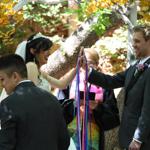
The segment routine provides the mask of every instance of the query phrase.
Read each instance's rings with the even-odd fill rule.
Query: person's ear
[[[20,76],[17,72],[13,72],[12,75],[14,83],[18,84],[18,82],[20,82],[21,77]]]
[[[35,49],[31,48],[30,49],[30,53],[34,55],[35,55]]]

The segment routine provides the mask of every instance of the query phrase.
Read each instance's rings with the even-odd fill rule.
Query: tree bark
[[[98,21],[97,20],[96,16],[95,18],[91,18],[84,22],[73,34],[68,37],[64,43],[61,47],[61,48],[56,51],[51,55],[50,55],[46,64],[41,67],[42,70],[46,72],[50,75],[55,77],[58,78],[62,76],[66,73],[73,67],[76,65],[78,53],[79,53],[81,46],[86,47],[91,47],[99,38],[97,34],[93,31],[91,31],[91,26]],[[119,26],[123,24],[121,20],[115,15],[111,17],[112,25],[114,26],[109,27],[107,31],[105,32],[109,33],[110,30],[118,28],[118,26]]]
[[[133,45],[132,47],[132,42],[131,42],[133,37],[132,34],[132,29],[129,25],[128,28],[128,45],[127,58],[130,65],[134,64],[136,59],[134,54]],[[137,21],[137,4],[135,1],[131,6],[130,4],[129,18],[131,22],[133,25],[134,27],[136,25]]]

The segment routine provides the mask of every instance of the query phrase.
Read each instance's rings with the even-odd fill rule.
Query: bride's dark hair
[[[31,48],[35,49],[35,53],[39,53],[41,51],[45,51],[49,50],[52,46],[53,44],[51,40],[45,36],[44,38],[44,36],[38,37],[34,39],[34,37],[38,34],[34,34],[32,35],[27,39],[26,50],[26,54],[25,61],[26,63],[32,61],[36,60],[35,59],[35,55],[33,55],[30,51]]]

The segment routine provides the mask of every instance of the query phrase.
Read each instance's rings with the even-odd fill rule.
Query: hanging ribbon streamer
[[[76,85],[76,96],[77,112],[77,139],[78,141],[77,150],[88,150],[88,121],[89,107],[89,103],[88,90],[89,92],[87,83],[88,75],[88,69],[87,62],[85,57],[84,55],[84,60],[86,64],[85,80],[84,85],[84,107],[83,105],[84,110],[83,115],[83,119],[80,114],[80,87],[79,89],[80,81],[80,58],[78,58],[77,65],[77,72],[76,76],[77,80]],[[82,118],[82,120],[80,119]],[[82,130],[82,134],[81,132]]]
[[[84,108],[83,119],[83,123],[82,138],[82,150],[88,150],[88,119],[89,105],[88,89],[87,78],[88,80],[88,69],[86,57],[84,56],[86,67],[85,77],[84,84]]]
[[[77,65],[77,71],[76,76],[77,80],[76,85],[76,99],[77,113],[77,150],[81,150],[81,125],[80,110],[80,92],[79,85],[80,79],[79,72],[80,74],[79,70],[80,66],[80,61],[78,58]]]

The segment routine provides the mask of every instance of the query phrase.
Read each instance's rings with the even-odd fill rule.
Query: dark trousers
[[[99,150],[104,150],[105,148],[105,140],[104,129],[103,131],[101,127],[100,129],[100,133],[99,146]]]

